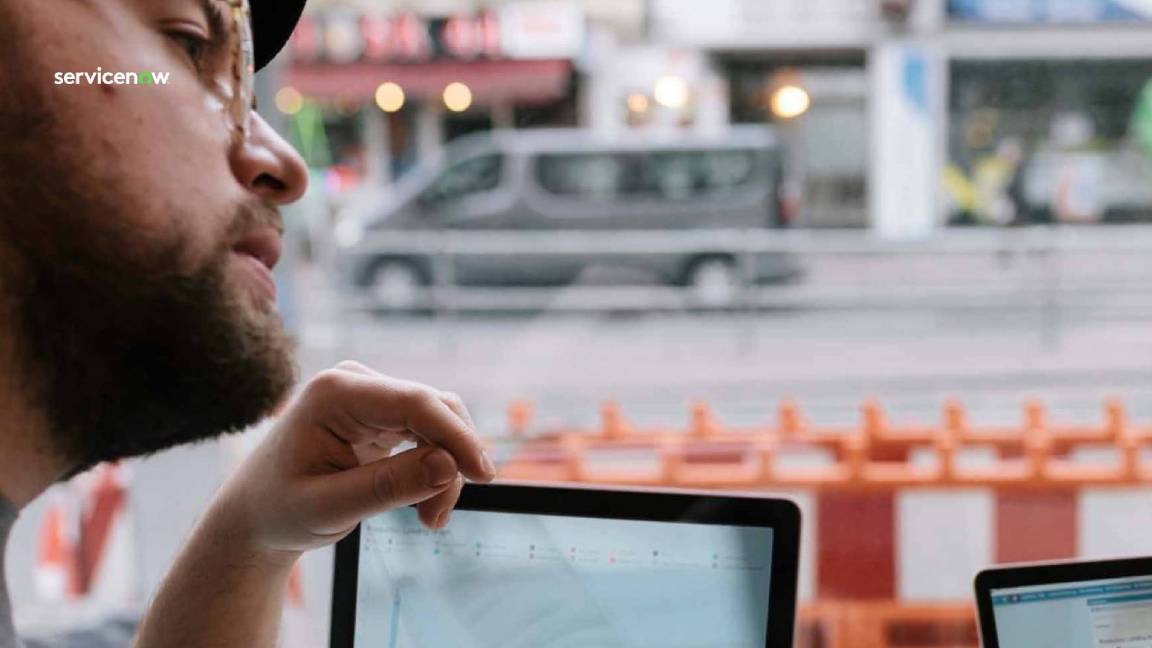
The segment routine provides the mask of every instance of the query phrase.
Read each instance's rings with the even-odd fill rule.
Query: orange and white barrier
[[[67,484],[57,487],[51,496],[51,504],[40,527],[36,574],[37,592],[41,599],[50,602],[64,602],[83,599],[112,607],[129,607],[139,603],[141,596],[136,577],[137,554],[133,526],[127,501],[128,474],[125,468],[115,463],[98,467]]]
[[[781,404],[775,422],[760,427],[734,428],[722,425],[703,402],[695,404],[684,428],[638,428],[630,424],[617,404],[604,404],[599,429],[535,429],[532,404],[520,401],[509,408],[508,435],[489,444],[510,443],[500,467],[500,477],[514,480],[769,491],[793,497],[803,512],[800,596],[808,605],[808,622],[832,648],[889,645],[850,638],[896,632],[895,628],[937,623],[956,636],[943,645],[969,645],[971,580],[977,571],[992,563],[1083,557],[1105,557],[1149,553],[1152,539],[1152,467],[1143,457],[1152,444],[1152,427],[1129,422],[1119,401],[1106,403],[1101,424],[1066,426],[1052,424],[1040,403],[1027,402],[1020,426],[982,427],[971,424],[961,404],[949,403],[938,426],[892,426],[877,403],[865,403],[859,425],[828,429],[809,426],[794,403]]]
[[[75,538],[69,523],[72,519],[65,500],[56,493],[53,498],[40,529],[38,540],[36,579],[36,595],[43,601],[55,603],[65,601],[76,594],[73,589],[76,579],[74,575],[75,566],[72,551],[75,545]]]

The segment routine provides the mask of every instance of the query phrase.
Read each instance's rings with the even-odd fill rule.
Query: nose
[[[287,142],[264,120],[253,112],[249,136],[234,146],[230,155],[230,162],[233,173],[238,182],[270,204],[285,205],[297,201],[305,194],[308,184],[308,172],[305,162],[292,146]]]

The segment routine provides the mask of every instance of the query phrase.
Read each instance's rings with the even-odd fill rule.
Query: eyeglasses
[[[250,131],[254,92],[254,41],[252,32],[249,0],[227,0],[232,18],[233,31],[232,38],[232,94],[225,102],[227,112],[231,121],[230,127],[236,138],[240,140],[246,139]]]

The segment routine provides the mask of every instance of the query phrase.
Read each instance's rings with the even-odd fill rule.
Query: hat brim
[[[262,69],[283,49],[300,19],[306,0],[250,0],[254,45],[254,63],[257,70]]]

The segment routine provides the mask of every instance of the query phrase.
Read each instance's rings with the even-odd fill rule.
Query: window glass
[[[453,164],[438,177],[424,194],[424,199],[434,202],[447,202],[457,200],[475,194],[496,189],[502,180],[504,156],[500,154],[487,154],[465,159]]]
[[[699,150],[655,153],[648,157],[651,192],[658,197],[672,200],[720,194],[743,188],[752,183],[755,178],[755,152],[743,150]]]
[[[540,184],[547,192],[561,196],[602,201],[614,200],[635,192],[636,186],[634,180],[637,161],[624,154],[618,153],[569,153],[541,155],[537,161],[537,176]]]
[[[537,176],[542,187],[550,193],[561,196],[604,201],[624,199],[648,199],[677,200],[720,194],[743,188],[753,183],[756,177],[756,153],[749,150],[689,150],[685,151],[656,151],[640,153],[586,153],[541,155],[537,163]]]

